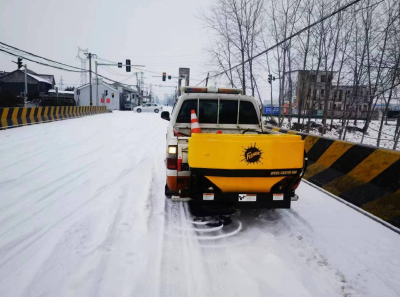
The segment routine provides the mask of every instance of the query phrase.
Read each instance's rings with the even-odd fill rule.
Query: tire
[[[142,111],[140,108],[136,110],[137,113],[141,113]]]
[[[171,198],[172,194],[169,192],[169,189],[166,183],[165,188],[165,195],[167,198]]]
[[[157,109],[155,109],[154,112],[157,113],[160,111]]]

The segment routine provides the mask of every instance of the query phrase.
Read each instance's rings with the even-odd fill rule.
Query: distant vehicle
[[[25,105],[25,107],[39,107],[41,102],[41,100],[39,99],[34,99],[31,101],[27,101]]]
[[[127,110],[131,110],[132,109],[131,106],[131,102],[129,101],[125,101],[124,106],[125,109]]]
[[[143,104],[134,108],[133,110],[138,113],[145,112],[151,112],[158,113],[163,110],[163,107],[160,105],[153,103],[143,103]]]

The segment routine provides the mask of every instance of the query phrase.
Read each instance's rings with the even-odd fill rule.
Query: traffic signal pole
[[[272,93],[273,95],[272,86],[272,81],[275,81],[275,77],[273,76],[271,75],[273,74],[269,74],[268,77],[268,83],[270,84],[271,88],[270,87],[271,91],[271,119],[272,121],[273,113],[273,104]]]
[[[90,53],[88,54],[89,60],[89,72],[90,88],[90,106],[92,106],[92,77],[91,62],[92,54]]]
[[[96,106],[99,106],[100,102],[99,103],[99,98],[98,93],[99,95],[98,86],[98,66],[117,66],[120,68],[123,66],[129,67],[130,69],[130,66],[141,67],[145,67],[145,65],[134,65],[118,63],[99,63],[96,61],[95,60],[95,65],[96,83]],[[132,98],[131,100],[131,109],[132,107]],[[105,97],[104,99],[104,105],[105,103]],[[91,70],[90,71],[91,73]]]
[[[272,83],[271,84],[271,89],[270,87],[271,91],[271,121],[273,118],[273,100],[272,95],[273,97]]]
[[[27,99],[28,90],[27,85],[27,66],[26,64],[24,65],[25,69],[25,87],[24,102],[24,106],[26,105]]]

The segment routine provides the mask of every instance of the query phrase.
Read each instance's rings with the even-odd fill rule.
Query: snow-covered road
[[[191,217],[186,205],[182,203],[172,203],[164,198],[165,172],[164,168],[166,123],[156,114],[136,114],[129,112],[116,112],[83,118],[0,131],[0,297],[35,296],[108,296],[349,296],[400,296],[400,236],[392,231],[317,190],[303,183],[298,190],[300,201],[294,202],[291,210],[257,211],[242,211],[228,227],[210,232],[197,232],[194,228],[207,231],[204,226],[190,223]]]

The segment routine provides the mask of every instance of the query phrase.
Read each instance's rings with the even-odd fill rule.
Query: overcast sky
[[[146,70],[155,71],[160,75],[164,70],[168,74],[177,75],[179,66],[191,68],[191,85],[198,83],[195,79],[203,79],[207,70],[202,65],[206,59],[202,51],[208,40],[207,33],[197,16],[201,7],[207,8],[211,0],[71,0],[67,1],[53,0],[0,0],[0,41],[13,46],[56,61],[75,66],[80,67],[80,61],[76,59],[78,47],[84,48],[104,59],[123,62],[129,58],[133,64],[146,64]],[[58,85],[62,74],[65,86],[78,86],[80,82],[80,75],[42,66],[28,61],[28,68],[38,73],[54,75]],[[135,85],[137,80],[128,76],[124,69],[115,68],[111,69],[121,76],[110,73],[105,69],[100,69],[99,73],[116,80]],[[18,68],[12,61],[17,59],[0,52],[0,71],[12,71]],[[176,85],[173,81],[162,82],[161,78],[153,78],[154,73],[145,72],[145,83],[150,84]],[[162,98],[164,93],[172,93],[174,89],[154,87],[155,93]]]

